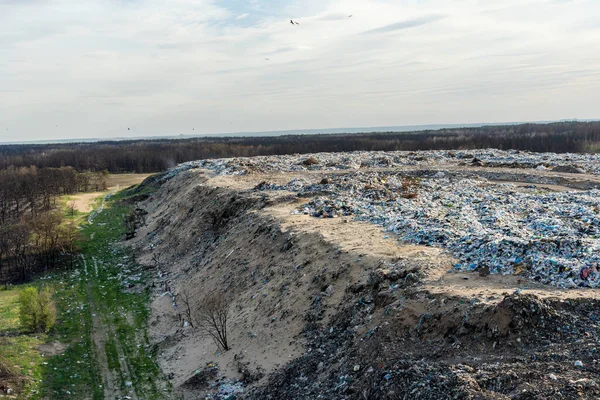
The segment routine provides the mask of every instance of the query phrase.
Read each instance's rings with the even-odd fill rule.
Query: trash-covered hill
[[[326,399],[439,398],[596,398],[600,393],[597,383],[598,307],[598,234],[600,227],[600,158],[590,155],[566,154],[561,155],[485,150],[476,151],[328,153],[199,161],[177,166],[155,182],[161,188],[138,206],[149,214],[133,241],[143,262],[156,270],[150,330],[164,370],[184,398],[321,398]],[[186,321],[185,305],[215,290],[232,299],[229,327],[232,350],[219,352],[212,340]]]

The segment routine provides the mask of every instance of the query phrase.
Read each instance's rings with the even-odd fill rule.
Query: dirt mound
[[[454,398],[458,399],[595,398],[600,392],[594,375],[598,369],[595,358],[598,328],[590,324],[590,311],[598,305],[587,302],[564,304],[559,301],[541,301],[534,296],[514,294],[506,297],[495,307],[471,307],[458,302],[449,304],[463,315],[460,319],[457,312],[443,315],[422,314],[417,324],[407,323],[408,319],[390,317],[388,321],[361,335],[355,327],[377,313],[376,309],[367,314],[359,307],[352,307],[335,317],[331,329],[316,329],[305,334],[312,339],[309,352],[272,375],[267,383],[251,392],[250,398],[267,398],[382,399],[412,398],[417,399]],[[567,325],[577,320],[582,321],[576,325]],[[427,303],[440,298],[427,298]]]
[[[60,342],[56,341],[53,342],[45,343],[38,346],[37,349],[45,356],[52,356],[63,353],[67,348],[68,346]]]

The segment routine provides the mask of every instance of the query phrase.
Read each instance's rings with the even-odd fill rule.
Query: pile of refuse
[[[410,166],[424,167],[441,166],[461,166],[465,165],[478,166],[538,169],[572,173],[584,173],[600,175],[600,156],[592,154],[562,153],[538,153],[514,150],[482,149],[481,150],[429,151],[394,151],[390,152],[374,151],[360,151],[344,153],[323,153],[277,156],[261,156],[245,158],[211,159],[188,162],[178,165],[165,174],[162,179],[168,180],[179,173],[190,169],[201,168],[210,170],[220,175],[243,175],[251,173],[267,173],[316,171],[356,170],[362,168],[390,168]]]
[[[466,271],[485,269],[497,274],[518,274],[540,282],[562,287],[595,286],[600,285],[600,190],[553,192],[537,188],[487,182],[483,179],[448,173],[438,169],[418,177],[409,176],[410,171],[394,171],[394,167],[413,165],[445,166],[474,165],[492,165],[536,169],[554,169],[574,173],[584,166],[587,173],[600,174],[600,157],[586,154],[545,154],[487,149],[466,151],[374,152],[334,153],[207,160],[182,164],[170,171],[171,175],[193,168],[201,168],[225,175],[240,175],[257,172],[265,173],[310,170],[340,171],[350,170],[343,174],[313,175],[294,179],[287,184],[271,184],[263,181],[254,190],[287,190],[312,199],[294,212],[321,218],[332,218],[352,215],[355,219],[380,225],[406,242],[423,245],[444,247],[456,257],[455,269]]]
[[[600,282],[598,267],[600,263],[600,191],[541,192],[535,189],[519,189],[511,184],[487,184],[481,180],[444,178],[422,179],[416,193],[412,196],[403,195],[403,182],[399,176],[376,173],[357,173],[346,176],[337,188],[328,187],[335,194],[328,198],[315,198],[297,211],[311,216],[332,218],[341,215],[354,215],[355,219],[382,225],[386,230],[398,234],[402,240],[415,244],[446,247],[459,261],[454,268],[469,271],[487,267],[491,273],[506,274],[521,274],[540,282],[565,287],[589,286],[596,287]],[[380,181],[380,186],[374,186],[373,181]]]

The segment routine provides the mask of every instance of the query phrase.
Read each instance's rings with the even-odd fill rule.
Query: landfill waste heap
[[[159,347],[159,362],[182,398],[439,399],[559,399],[600,397],[598,342],[600,331],[597,287],[600,283],[600,157],[588,154],[558,154],[487,149],[462,151],[380,152],[327,153],[206,160],[184,163],[144,183],[157,191],[135,205],[148,212],[148,220],[131,242],[145,262],[158,270],[151,316],[152,341]],[[221,351],[194,326],[193,313],[182,317],[182,301],[201,297],[206,290],[218,290],[230,299],[233,311],[229,326],[232,350]]]

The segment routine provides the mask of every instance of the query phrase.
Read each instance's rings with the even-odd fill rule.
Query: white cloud
[[[600,99],[600,57],[594,50],[600,40],[600,32],[591,16],[600,14],[600,4],[593,0],[564,1],[548,0],[433,0],[398,2],[385,1],[329,0],[278,3],[273,0],[249,3],[236,1],[176,0],[167,3],[155,0],[97,2],[92,0],[0,1],[0,141],[68,137],[98,137],[187,133],[211,132],[492,121],[506,121],[597,117],[596,105]],[[290,18],[301,24],[292,26]],[[126,126],[136,129],[126,133]]]

